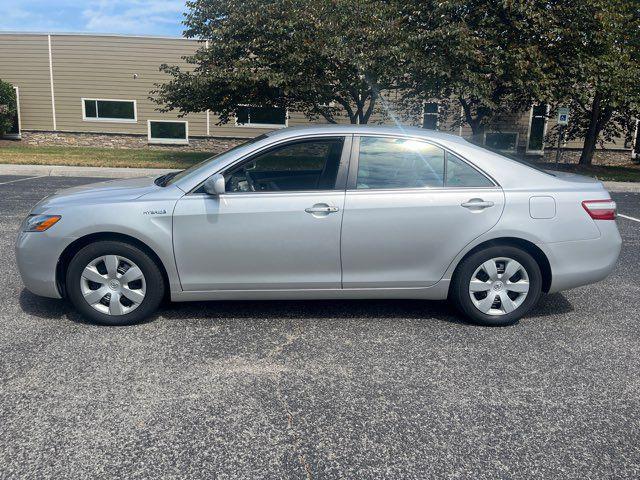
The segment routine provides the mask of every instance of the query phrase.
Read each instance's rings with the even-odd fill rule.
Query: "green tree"
[[[406,0],[403,4],[403,28],[407,33],[408,43],[406,88],[405,103],[414,104],[416,99],[443,98],[445,115],[453,116],[453,127],[468,123],[475,137],[481,135],[486,127],[501,117],[529,108],[532,102],[547,97],[549,86],[545,55],[535,40],[544,26],[545,2],[521,0],[506,1],[502,0]]]
[[[570,122],[566,129],[567,139],[584,138],[579,164],[591,164],[597,145],[621,136],[628,136],[635,126],[636,118],[640,117],[640,4],[635,0],[556,0],[549,4],[547,19],[550,27],[542,44],[547,50],[555,77],[557,103],[570,106]]]
[[[16,113],[16,97],[14,87],[10,84],[1,80],[0,81],[0,136],[11,130]]]
[[[399,57],[403,50],[399,42],[397,14],[393,2],[381,0],[275,0],[196,0],[187,2],[186,27],[185,36],[205,41],[194,55],[185,58],[191,68],[163,65],[160,69],[173,77],[169,82],[157,86],[151,95],[163,111],[177,110],[183,114],[208,110],[218,115],[222,124],[232,119],[239,105],[275,106],[301,112],[310,119],[322,118],[333,124],[346,116],[351,123],[367,123],[376,109],[382,92],[392,89],[397,85]]]

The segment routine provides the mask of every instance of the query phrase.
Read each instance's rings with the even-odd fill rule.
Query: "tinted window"
[[[423,128],[431,130],[438,130],[438,114],[439,108],[438,103],[429,102],[424,105]]]
[[[243,124],[253,125],[257,124],[272,125],[286,125],[286,109],[277,107],[264,107],[242,106],[237,109],[236,115],[237,123],[242,125]]]
[[[104,118],[133,119],[135,118],[134,109],[134,103],[126,101],[99,101],[97,102],[98,108],[98,116]]]
[[[485,146],[492,150],[503,151],[515,151],[517,147],[518,134],[515,132],[490,132],[485,134]]]
[[[361,189],[387,189],[444,187],[444,150],[427,143],[409,139],[402,139],[371,137],[361,137],[360,142],[358,170],[356,188]]]
[[[150,135],[152,139],[186,139],[186,122],[170,122],[150,121]]]
[[[533,151],[542,151],[544,147],[544,138],[546,121],[547,107],[546,103],[541,105],[537,105],[532,108],[532,112],[529,137],[528,142],[528,150]]]
[[[112,119],[135,120],[135,110],[133,101],[120,101],[102,100],[84,99],[85,118]]]
[[[343,138],[331,138],[291,143],[258,155],[239,167],[225,174],[227,192],[275,191],[297,191],[334,189],[343,145]]]
[[[170,185],[189,176],[196,175],[200,170],[218,162],[226,161],[231,156],[235,155],[240,150],[250,147],[252,144],[265,139],[268,136],[264,134],[249,140],[230,149],[208,158],[188,168],[177,173],[178,174],[171,173],[165,184],[163,181],[162,186]]]
[[[85,113],[86,117],[91,118],[96,118],[97,116],[97,112],[96,101],[94,100],[86,100],[84,101],[85,105]]]
[[[447,152],[447,162],[446,185],[449,187],[486,187],[493,186],[493,183],[485,176],[454,155]]]

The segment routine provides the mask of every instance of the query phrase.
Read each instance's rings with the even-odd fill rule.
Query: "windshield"
[[[230,149],[208,158],[186,169],[179,172],[173,172],[157,179],[156,178],[156,183],[162,186],[170,185],[188,176],[209,164],[223,160],[236,151],[265,138],[267,135],[263,134],[238,145]]]

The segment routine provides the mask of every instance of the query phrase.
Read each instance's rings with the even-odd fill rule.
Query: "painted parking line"
[[[617,216],[640,223],[640,219],[638,218],[633,217],[621,214],[617,214]]]
[[[1,182],[0,185],[4,185],[18,182],[35,179],[46,177],[48,177],[48,175],[40,175],[42,176],[38,176],[23,178],[18,179],[4,182]]]

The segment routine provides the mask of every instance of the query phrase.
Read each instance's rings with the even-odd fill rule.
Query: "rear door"
[[[230,167],[223,173],[226,183],[226,193],[215,197],[198,190],[179,200],[174,211],[174,251],[181,284],[185,291],[304,289],[339,289],[341,285],[340,252],[340,231],[351,137],[334,136],[308,138],[288,142],[266,149]]]
[[[473,239],[492,228],[500,217],[504,202],[503,192],[491,179],[460,158],[433,144],[413,139],[390,137],[363,136],[355,138],[345,202],[341,243],[344,288],[390,288],[430,286],[441,279],[451,261]]]

